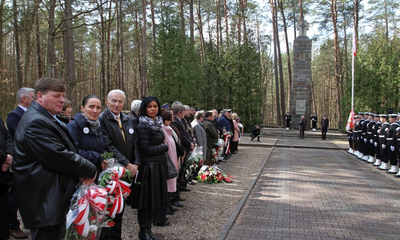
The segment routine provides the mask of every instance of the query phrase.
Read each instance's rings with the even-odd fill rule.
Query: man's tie
[[[120,120],[120,117],[118,116],[116,116],[119,126],[120,129],[124,140],[125,143],[126,141],[125,136],[122,124]]]

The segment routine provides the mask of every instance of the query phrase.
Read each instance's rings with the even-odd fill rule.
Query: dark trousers
[[[13,185],[10,189],[9,196],[9,227],[11,230],[15,230],[20,228],[20,223],[17,217],[17,213],[18,209],[17,199],[14,186]]]
[[[63,236],[61,236],[62,232],[61,230],[62,226],[63,225],[55,225],[57,226],[53,226],[38,228],[30,229],[32,240],[48,240],[52,239],[57,240],[61,239]]]
[[[166,217],[167,207],[163,207],[158,209],[154,212],[153,221],[153,222],[157,223],[162,224],[166,222]]]
[[[112,220],[116,223],[115,224],[113,227],[107,228],[102,228],[101,234],[100,236],[100,240],[122,240],[121,236],[122,226],[122,219],[125,207],[124,205],[124,208],[121,213],[115,215],[115,218]]]
[[[0,218],[0,239],[9,239],[9,222],[8,211],[7,211],[9,203],[9,197],[8,188],[7,188],[3,185],[0,184],[1,185],[0,188],[0,211],[2,214],[2,216]]]
[[[322,129],[322,139],[325,140],[326,138],[327,129]]]
[[[300,134],[299,137],[300,139],[304,139],[304,130],[300,130]]]
[[[232,153],[238,151],[238,141],[234,141],[236,142],[231,142],[231,151]]]

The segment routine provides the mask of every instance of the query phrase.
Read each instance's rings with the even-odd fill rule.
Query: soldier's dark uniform
[[[379,141],[379,132],[381,128],[382,124],[379,117],[381,116],[379,114],[375,114],[376,122],[375,127],[374,125],[372,133],[373,135],[373,143],[375,154],[375,161],[373,165],[376,166],[380,166],[381,162],[381,157]]]
[[[291,114],[288,112],[285,116],[286,130],[289,130],[290,129],[291,119]]]
[[[376,123],[374,119],[374,114],[372,113],[369,114],[370,118],[370,122],[367,125],[367,135],[366,152],[367,156],[370,156],[365,161],[369,163],[374,163],[375,161],[375,150],[373,137],[373,133]]]
[[[396,149],[396,140],[397,142],[396,135],[396,130],[399,126],[400,127],[399,123],[396,122],[397,114],[390,114],[390,121],[391,123],[389,128],[388,129],[388,133],[386,139],[387,144],[386,145],[387,152],[390,165],[390,169],[386,172],[392,174],[396,174],[398,173],[398,169]]]
[[[359,113],[358,116],[358,120],[355,125],[354,130],[354,144],[356,151],[355,150],[355,154],[358,158],[361,154],[360,149],[361,144],[360,146],[361,128],[363,120],[364,122],[363,115],[364,113]]]
[[[362,112],[358,113],[358,115],[360,117],[360,121],[358,122],[357,135],[357,145],[358,153],[357,157],[359,158],[363,158],[364,157],[363,148],[364,138],[362,136],[362,127],[364,123],[365,119],[364,118],[364,114],[365,113]]]
[[[378,143],[380,151],[381,160],[381,164],[378,168],[383,170],[387,170],[388,168],[388,158],[386,148],[386,137],[390,124],[387,120],[387,117],[389,117],[385,114],[381,114],[382,124],[379,133],[379,143]]]
[[[367,156],[367,126],[370,121],[368,118],[368,117],[365,117],[365,118],[360,121],[362,121],[361,125],[361,129],[360,146],[360,150],[358,150],[362,153],[360,157],[364,161]],[[366,115],[364,116],[369,116],[369,113],[363,113]],[[369,159],[369,156],[368,157]]]
[[[316,114],[313,114],[311,117],[312,129],[315,133],[316,130],[317,122],[318,122],[318,118]]]
[[[396,151],[397,159],[400,159],[400,127],[398,127],[398,129],[397,127],[395,131],[396,141],[396,147],[397,145]],[[400,178],[400,172],[398,172],[395,176],[395,177]]]

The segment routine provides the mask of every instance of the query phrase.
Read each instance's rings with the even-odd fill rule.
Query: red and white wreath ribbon
[[[123,209],[124,205],[124,196],[125,196],[129,195],[131,191],[130,188],[131,184],[119,179],[124,176],[125,172],[125,168],[123,167],[118,166],[114,168],[113,173],[111,176],[111,180],[108,183],[106,187],[108,194],[114,195],[115,197],[113,205],[111,206],[109,216],[112,218],[114,218],[116,214],[121,213]]]
[[[76,218],[73,222],[76,226],[74,227],[80,236],[87,237],[90,232],[98,230],[96,225],[90,225],[89,218],[89,213],[91,207],[98,211],[104,211],[107,201],[107,191],[103,188],[89,187],[86,194],[82,197],[78,199],[78,214]]]

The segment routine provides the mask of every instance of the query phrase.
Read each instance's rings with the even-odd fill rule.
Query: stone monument
[[[307,131],[310,127],[311,105],[311,60],[312,40],[307,37],[306,32],[308,29],[308,23],[303,19],[302,12],[302,7],[300,4],[300,19],[297,30],[299,31],[299,35],[295,38],[294,42],[293,53],[293,65],[292,84],[291,91],[290,108],[290,112],[292,116],[292,127],[298,128],[299,126],[298,121],[302,115],[306,115],[307,123],[306,127]]]

